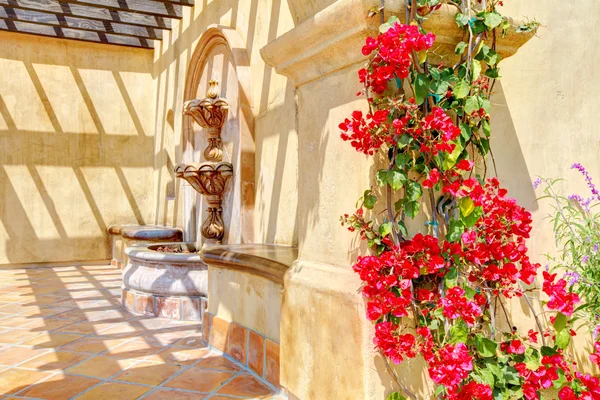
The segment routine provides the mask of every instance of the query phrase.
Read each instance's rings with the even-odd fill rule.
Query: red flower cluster
[[[446,290],[446,297],[440,300],[443,308],[443,315],[448,318],[453,319],[461,318],[466,322],[468,326],[473,326],[475,323],[475,318],[482,315],[482,309],[474,302],[468,300],[465,296],[465,290],[460,287],[456,286]]]
[[[373,59],[370,69],[362,69],[359,73],[359,77],[360,81],[370,87],[377,93],[383,93],[387,88],[387,84],[389,80],[395,77],[402,79],[408,77],[409,71],[412,64],[412,53],[430,49],[435,41],[435,35],[431,33],[425,35],[419,32],[418,26],[410,25],[405,25],[397,23],[384,33],[379,34],[377,38],[368,37],[365,45],[362,49],[362,53],[367,56],[378,50]]]
[[[472,381],[465,385],[464,385],[456,395],[450,395],[449,400],[492,400],[493,396],[493,392],[489,385],[477,383]]]
[[[439,352],[432,358],[428,360],[429,364],[429,375],[434,382],[445,386],[449,394],[455,393],[461,383],[469,374],[473,369],[472,357],[469,353],[467,346],[463,343],[458,343],[454,345],[449,344],[439,350]]]
[[[599,366],[600,368],[600,342],[595,342],[594,345],[594,352],[590,355],[589,359],[590,357],[591,362]]]
[[[498,179],[493,178],[488,180],[485,186],[480,191],[472,180],[468,186],[469,197],[473,199],[474,205],[481,204],[483,212],[483,216],[472,229],[465,232],[462,236],[462,240],[464,247],[464,257],[470,263],[479,267],[472,272],[470,279],[476,281],[482,278],[486,281],[486,285],[494,289],[504,291],[504,295],[511,296],[511,290],[518,295],[519,291],[511,288],[520,280],[530,285],[535,278],[539,264],[532,264],[529,259],[525,242],[531,230],[531,214],[522,207],[517,204],[515,200],[506,197],[507,191],[499,187]],[[457,196],[465,192],[464,181],[462,187],[457,190]]]
[[[388,113],[386,110],[380,110],[372,114],[368,113],[364,119],[362,111],[353,111],[351,120],[347,118],[338,126],[342,131],[341,138],[346,141],[350,141],[351,145],[358,151],[368,155],[373,155],[375,151],[385,143],[393,143],[393,136],[385,134],[389,131],[389,124],[386,124]]]
[[[374,344],[383,351],[386,356],[396,364],[400,363],[405,359],[403,357],[414,358],[417,354],[415,337],[411,334],[398,334],[400,326],[391,322],[382,322],[375,325],[375,333]]]
[[[575,304],[579,302],[580,300],[579,296],[575,293],[571,292],[567,292],[566,288],[567,284],[566,280],[561,278],[555,283],[556,274],[551,274],[545,271],[543,273],[544,280],[543,285],[543,292],[550,297],[547,307],[551,310],[556,310],[568,316],[572,315]]]

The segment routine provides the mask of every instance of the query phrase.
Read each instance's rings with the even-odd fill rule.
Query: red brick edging
[[[176,320],[185,320],[202,321],[207,302],[206,298],[202,297],[190,297],[162,296],[145,293],[123,288],[121,301],[124,308],[134,314],[168,318]]]
[[[206,312],[203,317],[203,322],[202,326],[204,339],[207,343],[229,355],[252,370],[260,377],[277,387],[280,387],[280,354],[279,344],[267,338],[253,330],[223,319]]]

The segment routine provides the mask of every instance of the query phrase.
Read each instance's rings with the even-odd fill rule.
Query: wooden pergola
[[[182,19],[182,6],[194,6],[194,0],[0,0],[0,30],[59,38],[152,49],[154,40],[161,40],[163,30],[171,30],[171,19]]]

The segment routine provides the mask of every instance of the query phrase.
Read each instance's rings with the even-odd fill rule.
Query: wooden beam
[[[194,0],[155,0],[157,1],[165,3],[176,4],[176,5],[187,6],[191,7],[194,6]]]
[[[153,28],[166,29],[171,29],[171,20],[167,18],[153,16],[129,12],[110,10],[105,8],[100,8],[66,3],[65,1],[51,0],[0,0],[0,5],[7,6],[15,9],[19,9],[50,13],[62,16],[76,17],[94,20],[114,22]]]
[[[182,9],[181,5],[151,0],[60,0],[67,3],[100,8],[105,8],[110,10],[131,12],[161,17],[181,19],[182,17]]]
[[[0,19],[5,20],[24,22],[81,30],[85,31],[96,32],[135,37],[153,40],[160,40],[162,37],[162,31],[154,28],[147,28],[131,25],[72,17],[66,17],[58,15],[27,10],[15,9],[8,7],[0,6]]]
[[[108,44],[149,49],[153,49],[153,42],[145,39],[93,32],[57,27],[7,20],[0,20],[0,30],[5,31],[57,38],[99,43],[100,44]]]

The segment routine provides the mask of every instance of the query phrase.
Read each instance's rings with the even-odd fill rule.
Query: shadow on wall
[[[4,34],[0,63],[3,74],[0,80],[0,201],[0,263],[30,263],[109,259],[109,244],[106,229],[111,224],[128,222],[142,224],[149,222],[151,196],[146,193],[152,182],[152,161],[153,135],[146,120],[152,113],[151,107],[144,104],[148,92],[152,93],[152,52],[52,39],[34,39],[24,35]]]

